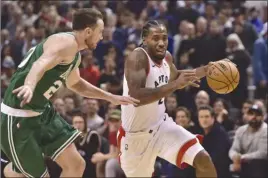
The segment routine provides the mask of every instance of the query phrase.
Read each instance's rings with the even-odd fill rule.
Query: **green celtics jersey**
[[[31,110],[38,112],[43,112],[45,108],[49,103],[49,100],[58,89],[65,83],[68,76],[73,69],[79,64],[80,54],[79,52],[74,56],[74,60],[69,64],[60,64],[49,70],[45,72],[43,76],[37,84],[33,94],[32,101],[21,108]],[[3,102],[10,107],[20,109],[20,105],[21,99],[17,98],[17,94],[12,94],[13,90],[23,85],[26,78],[33,64],[43,53],[43,44],[45,43],[46,39],[40,43],[36,46],[30,49],[21,63],[18,67],[17,71],[12,76],[10,84],[7,89],[4,97]]]

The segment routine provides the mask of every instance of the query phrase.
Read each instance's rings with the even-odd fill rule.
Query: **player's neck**
[[[143,47],[144,49],[147,53],[153,62],[157,64],[157,65],[161,65],[163,60],[164,59],[157,59],[151,54],[146,46]]]
[[[85,43],[84,38],[83,38],[81,33],[78,31],[73,31],[74,36],[76,41],[78,45],[78,49],[79,51],[83,50],[87,48],[87,45]]]

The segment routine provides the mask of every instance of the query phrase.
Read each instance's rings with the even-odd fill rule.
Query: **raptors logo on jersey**
[[[146,105],[135,107],[132,105],[122,106],[122,125],[125,130],[134,132],[143,130],[151,127],[158,124],[163,118],[165,114],[165,110],[166,110],[164,102],[164,97],[158,101]],[[164,58],[161,65],[155,64],[146,51],[142,48],[135,48],[138,49],[142,49],[146,54],[148,59],[149,65],[148,73],[147,75],[145,88],[156,88],[164,85],[169,82],[170,74],[170,66]],[[127,97],[129,90],[126,78],[124,76],[123,91],[123,95]]]

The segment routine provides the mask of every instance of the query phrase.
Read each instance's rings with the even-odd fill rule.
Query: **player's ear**
[[[87,27],[85,30],[86,37],[87,36],[91,36],[91,35],[93,32],[91,28]]]

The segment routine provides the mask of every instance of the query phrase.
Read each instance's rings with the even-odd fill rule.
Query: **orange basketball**
[[[215,64],[214,64],[208,68],[206,79],[207,79],[207,82],[210,88],[217,93],[222,94],[226,94],[231,92],[237,87],[239,83],[240,75],[238,70],[236,66],[231,62],[226,61],[222,60],[224,61],[220,61]]]

